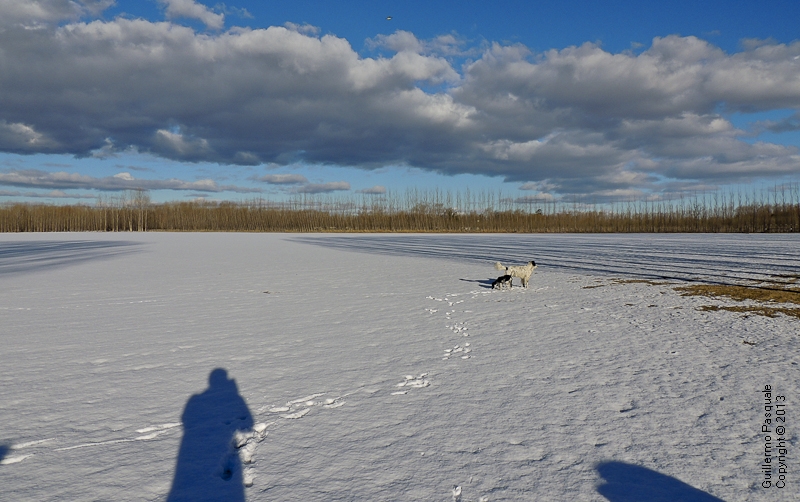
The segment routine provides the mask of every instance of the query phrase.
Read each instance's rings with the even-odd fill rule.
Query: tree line
[[[203,201],[152,203],[146,191],[134,191],[117,198],[100,199],[93,205],[63,205],[11,203],[0,206],[0,232],[52,232],[97,231],[103,232],[164,231],[309,232],[440,232],[463,233],[560,233],[793,232],[800,230],[800,198],[796,185],[757,194],[715,193],[664,200],[646,200],[596,204],[545,200],[519,201],[489,192],[471,193],[408,190],[404,195],[361,196],[300,196],[285,202],[272,202],[261,199],[242,202],[219,202]]]

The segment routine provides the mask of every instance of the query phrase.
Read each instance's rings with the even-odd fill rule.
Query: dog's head
[[[530,261],[530,266],[532,266],[534,268],[538,267],[537,266],[535,262],[535,261],[531,260],[533,261]]]

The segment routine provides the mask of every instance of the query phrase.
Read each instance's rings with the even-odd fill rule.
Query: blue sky
[[[92,203],[99,197],[116,197],[126,189],[147,188],[155,201],[195,199],[222,200],[280,199],[301,194],[370,195],[415,189],[498,191],[521,202],[562,200],[611,201],[672,198],[688,193],[800,182],[800,44],[796,21],[800,16],[797,1],[655,2],[482,2],[362,1],[344,3],[296,1],[210,3],[191,0],[41,0],[37,2],[0,1],[0,202]]]

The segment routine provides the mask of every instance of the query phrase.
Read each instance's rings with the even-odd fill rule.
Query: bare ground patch
[[[674,282],[669,282],[646,279],[612,279],[608,284],[598,284],[583,286],[584,290],[618,284],[645,284],[653,286],[670,286],[682,296],[699,296],[715,299],[725,299],[741,302],[751,302],[751,304],[730,306],[722,305],[702,305],[698,309],[702,311],[724,311],[735,312],[752,315],[760,315],[773,318],[781,314],[791,317],[800,318],[800,276],[794,275],[776,275],[774,280],[760,281],[754,281],[750,284],[700,284],[678,285]],[[760,305],[752,305],[753,301]],[[647,305],[651,307],[656,305]]]
[[[703,311],[721,311],[719,310],[772,317],[782,314],[792,317],[800,318],[800,307],[794,307],[800,304],[800,289],[793,285],[794,281],[777,281],[775,282],[763,282],[751,285],[703,284],[696,284],[676,287],[675,290],[683,296],[701,296],[709,298],[725,298],[736,301],[749,301],[756,302],[762,305],[739,305],[733,306],[705,305],[698,308]]]
[[[604,287],[608,285],[621,284],[646,284],[655,286],[662,285],[673,285],[674,283],[644,279],[612,279],[609,284],[602,284],[604,283],[590,285],[581,287],[583,289],[591,289],[595,288]]]
[[[655,285],[653,286],[660,285],[671,285],[675,283],[661,281],[657,281],[648,279],[614,279],[613,282],[617,284],[642,284]]]
[[[682,296],[699,296],[715,299],[726,299],[742,302],[755,302],[761,305],[737,305],[733,306],[717,305],[703,305],[697,308],[702,311],[724,311],[735,312],[752,315],[760,315],[773,318],[781,314],[792,317],[800,318],[800,275],[775,275],[773,280],[759,281],[754,281],[750,284],[700,284],[678,285],[674,282],[645,279],[612,279],[607,283],[600,283],[583,286],[582,289],[590,289],[604,287],[617,284],[645,284],[653,286],[670,286]],[[627,302],[626,306],[635,306]],[[648,305],[649,308],[657,305]]]
[[[772,318],[777,317],[780,313],[790,317],[800,318],[800,308],[778,307],[746,306],[725,306],[705,305],[698,308],[702,311],[718,311],[722,310],[726,311],[757,315],[760,315]]]
[[[718,285],[697,284],[693,285],[675,287],[675,290],[685,296],[723,297],[738,301],[743,301],[750,300],[760,302],[789,303],[800,305],[800,290],[793,289],[775,284],[767,286],[727,285]]]

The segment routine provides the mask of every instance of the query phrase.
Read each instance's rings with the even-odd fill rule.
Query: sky
[[[192,0],[0,0],[0,202],[86,203],[119,197],[128,190],[147,189],[154,202],[198,199],[243,201],[326,195],[368,197],[402,193],[410,189],[499,192],[519,203],[558,201],[604,202],[672,199],[688,194],[795,185],[800,181],[800,7],[797,1],[685,1],[437,2],[377,0],[340,3],[303,0],[204,2]]]

